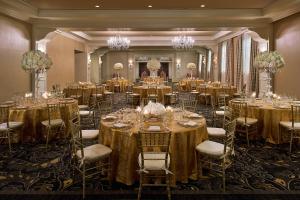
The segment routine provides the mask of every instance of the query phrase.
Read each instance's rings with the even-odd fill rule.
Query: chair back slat
[[[171,132],[168,130],[160,132],[155,132],[140,130],[138,134],[138,144],[141,154],[141,158],[142,164],[141,162],[141,167],[144,168],[144,162],[148,160],[164,160],[165,162],[165,166],[168,166],[167,161],[168,161]],[[157,152],[164,154],[164,158],[145,158],[144,155],[145,152],[149,153],[150,152],[154,153]]]
[[[51,120],[56,119],[61,119],[61,115],[60,110],[61,104],[59,103],[48,103],[47,106],[47,113],[48,117],[49,125],[51,124]]]
[[[72,147],[73,155],[76,155],[79,150],[80,152],[80,157],[83,158],[84,158],[84,153],[83,149],[84,147],[82,139],[82,133],[80,125],[80,122],[78,118],[73,118],[75,119],[70,120],[71,131],[72,141]]]
[[[292,115],[292,126],[294,130],[295,128],[295,123],[299,123],[300,121],[300,104],[293,104],[291,105]]]
[[[7,125],[8,128],[9,126],[9,121],[10,107],[12,106],[8,105],[0,105],[0,123],[6,123]]]
[[[181,105],[182,103],[182,108],[188,111],[192,112],[196,112],[197,100],[185,99],[183,101],[182,99]]]

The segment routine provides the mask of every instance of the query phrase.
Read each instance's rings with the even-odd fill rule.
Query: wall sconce
[[[181,65],[181,61],[182,60],[178,59],[176,61],[176,68],[179,69],[180,69]]]
[[[133,63],[134,62],[130,59],[128,62],[128,65],[129,69],[132,69]]]

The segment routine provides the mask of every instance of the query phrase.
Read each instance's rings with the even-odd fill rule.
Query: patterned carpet
[[[43,193],[56,192],[64,192],[68,193],[77,192],[81,192],[81,176],[72,177],[71,169],[69,161],[68,141],[64,140],[60,140],[52,142],[47,152],[45,150],[45,144],[24,144],[20,145],[16,144],[13,147],[13,152],[9,155],[7,145],[0,145],[0,193],[11,192],[39,192]],[[266,144],[262,141],[253,142],[249,148],[246,148],[244,139],[237,138],[235,145],[235,157],[234,164],[227,170],[226,181],[226,187],[227,193],[253,193],[257,192],[266,193],[291,193],[300,194],[300,146],[296,147],[292,155],[288,155],[288,144],[276,145]],[[199,192],[221,193],[221,178],[217,177],[212,177],[196,181],[191,181],[187,184],[178,183],[176,187],[171,190],[174,193],[182,192],[186,194],[191,194]],[[132,186],[128,186],[118,183],[113,183],[111,187],[106,181],[99,181],[99,177],[95,177],[87,182],[87,192],[109,192],[114,193],[127,192],[137,192],[138,183]],[[116,110],[124,105],[124,95],[118,94],[115,98]],[[199,111],[205,112],[206,107],[198,107]],[[181,98],[185,97],[184,93]]]

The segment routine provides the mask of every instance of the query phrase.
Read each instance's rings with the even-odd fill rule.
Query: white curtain
[[[248,92],[249,87],[248,86],[250,85],[250,81],[249,77],[250,73],[250,69],[251,47],[251,36],[250,36],[247,34],[243,34],[242,39],[242,58],[243,74],[244,80],[243,84],[245,84],[247,85],[246,89],[247,88],[246,92]]]
[[[221,62],[221,82],[224,83],[226,82],[226,71],[227,55],[227,41],[224,41],[222,44],[222,53],[221,57],[222,55]]]

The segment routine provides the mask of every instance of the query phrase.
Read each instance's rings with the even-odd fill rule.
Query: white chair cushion
[[[107,95],[113,94],[113,92],[105,91],[104,94]]]
[[[226,133],[226,131],[222,128],[207,127],[207,131],[209,136],[216,137],[225,137]]]
[[[52,119],[54,120],[50,120],[50,125],[53,126],[58,126],[63,124],[64,123],[62,119]],[[49,120],[45,120],[45,121],[40,122],[45,126],[49,126]]]
[[[223,144],[208,140],[205,141],[196,146],[196,149],[199,153],[214,157],[220,158],[220,157],[224,156],[224,146]],[[227,153],[230,149],[231,148],[227,147],[226,151]]]
[[[258,120],[254,118],[247,118],[247,125],[252,125],[258,122]],[[237,119],[237,123],[244,125],[246,124],[245,121],[245,117],[240,117],[238,118]]]
[[[225,111],[216,111],[216,115],[220,116],[224,116]]]
[[[229,94],[219,94],[220,97],[229,97]]]
[[[144,152],[144,169],[147,170],[157,170],[168,169],[168,168],[170,164],[170,155],[168,155],[167,166],[165,166],[165,158],[166,154],[161,152]],[[140,168],[142,164],[141,158],[141,154],[139,154],[138,161]],[[154,159],[152,160],[146,160],[148,159]],[[153,160],[156,159],[158,160]]]
[[[286,128],[292,129],[292,122],[288,121],[280,121],[280,125]],[[298,129],[300,130],[300,122],[295,122],[294,125],[295,129],[299,130]]]
[[[223,110],[228,109],[228,106],[222,106],[218,109]]]
[[[104,95],[100,94],[92,94],[93,97],[102,97]]]
[[[99,130],[82,130],[82,139],[88,139],[86,140],[93,139],[97,138],[99,134]]]
[[[90,107],[87,105],[78,105],[78,108],[81,110],[88,109]]]
[[[139,96],[141,95],[136,93],[133,93],[129,94],[129,96]]]
[[[94,162],[102,159],[107,157],[107,156],[111,154],[112,150],[108,147],[105,146],[101,144],[95,144],[84,148],[83,150],[84,152],[84,160],[87,162]],[[79,149],[76,153],[76,156],[80,159],[82,159],[81,151]]]
[[[82,111],[79,111],[79,115],[83,116],[87,116],[88,115],[93,114],[93,111],[84,110],[80,110]]]
[[[11,122],[13,121],[9,122],[9,128],[14,129],[21,127],[23,124],[23,122]],[[1,123],[0,126],[0,131],[4,131],[8,129],[7,124],[8,123]]]

